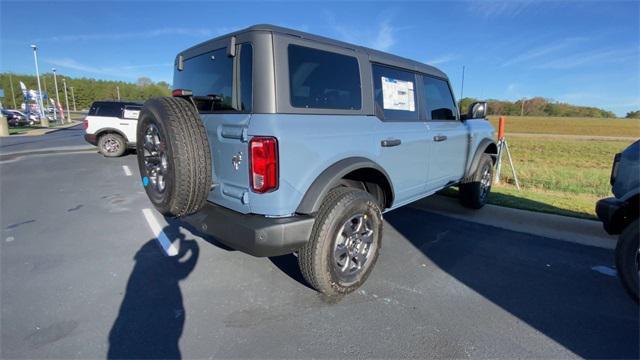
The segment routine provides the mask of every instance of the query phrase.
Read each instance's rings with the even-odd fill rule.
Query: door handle
[[[433,139],[435,142],[439,142],[447,140],[447,136],[443,135],[437,135],[433,137]]]
[[[381,141],[381,146],[384,147],[390,147],[397,146],[401,144],[401,140],[399,139],[387,139]]]

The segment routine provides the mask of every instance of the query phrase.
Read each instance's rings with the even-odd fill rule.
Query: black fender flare
[[[488,138],[484,138],[479,144],[476,149],[476,151],[468,166],[463,179],[467,179],[471,177],[475,172],[478,166],[481,156],[485,153],[487,149],[491,146],[495,147],[495,155],[493,151],[487,152],[494,157],[494,165],[497,159],[497,145],[493,140]]]
[[[391,199],[388,199],[388,204],[392,204],[394,197],[394,190],[390,178],[387,173],[381,166],[369,159],[362,157],[351,157],[339,161],[330,166],[326,169],[315,179],[307,190],[296,210],[297,213],[304,214],[311,214],[317,212],[324,198],[328,192],[339,184],[343,177],[351,172],[359,169],[370,168],[378,171],[384,175],[389,185],[390,195]]]
[[[102,134],[107,133],[115,133],[123,137],[125,141],[126,144],[129,144],[129,140],[125,134],[121,131],[115,128],[112,128],[109,127],[105,128],[100,128],[95,134],[98,139]]]

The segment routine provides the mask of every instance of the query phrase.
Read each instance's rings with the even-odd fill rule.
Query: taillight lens
[[[272,137],[253,137],[249,143],[250,149],[250,176],[252,190],[259,193],[263,193],[275,190],[278,186],[278,147],[277,140]]]
[[[83,128],[84,130],[88,129],[89,124],[87,119],[84,119],[83,122]]]

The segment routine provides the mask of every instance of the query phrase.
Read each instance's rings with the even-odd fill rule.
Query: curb
[[[599,221],[583,219],[498,206],[489,204],[478,210],[468,209],[459,204],[458,199],[439,195],[434,195],[409,205],[413,208],[448,216],[464,220],[514,231],[522,232],[559,240],[585,245],[609,249],[615,249],[617,237],[607,234]]]
[[[1,137],[9,138],[20,137],[24,136],[28,137],[35,136],[40,136],[52,133],[70,128],[81,124],[82,123],[76,120],[72,120],[73,123],[54,128],[37,128],[29,130],[24,133],[19,134],[15,135],[3,136]]]

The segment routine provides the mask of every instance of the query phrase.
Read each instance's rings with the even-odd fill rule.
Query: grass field
[[[586,218],[595,218],[595,202],[600,198],[611,196],[611,188],[609,184],[610,171],[614,155],[629,145],[631,141],[574,140],[570,139],[546,139],[538,137],[507,137],[522,190],[517,191],[506,156],[503,158],[502,175],[502,182],[493,186],[489,202],[498,205]]]
[[[640,137],[640,120],[632,119],[581,118],[549,117],[530,117],[508,116],[506,119],[506,133],[524,133],[547,134],[570,135],[611,136],[628,137]],[[498,120],[498,116],[490,116],[489,118],[492,124],[497,128]]]

